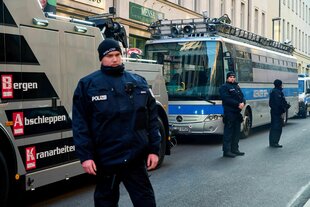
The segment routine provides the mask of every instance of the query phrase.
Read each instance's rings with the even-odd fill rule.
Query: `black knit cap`
[[[122,52],[118,42],[112,39],[106,39],[100,43],[97,50],[98,50],[99,58],[100,62],[101,61],[103,57],[107,55],[109,53],[115,51],[119,51],[121,54]]]
[[[229,71],[226,75],[226,79],[227,79],[231,76],[236,76],[234,72],[233,71]]]
[[[274,85],[276,88],[281,86],[282,85],[282,81],[278,79],[277,78],[274,82]]]

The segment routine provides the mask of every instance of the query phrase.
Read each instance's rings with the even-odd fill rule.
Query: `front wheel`
[[[159,155],[159,159],[157,168],[159,168],[161,165],[163,163],[166,152],[166,137],[165,128],[163,122],[160,118],[158,118],[159,124],[159,130],[161,137],[160,150]]]
[[[6,162],[4,157],[2,153],[0,152],[0,186],[0,206],[3,207],[8,206],[8,199],[9,185],[9,181],[8,170]]]
[[[302,118],[306,118],[307,116],[307,106],[304,102],[300,102],[299,105],[299,111],[298,115],[302,117]]]

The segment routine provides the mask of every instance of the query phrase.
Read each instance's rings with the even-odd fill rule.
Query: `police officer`
[[[81,162],[85,172],[92,175],[96,175],[97,179],[97,183],[94,195],[95,206],[118,206],[119,194],[119,185],[122,182],[127,190],[135,207],[151,207],[156,206],[153,189],[149,179],[147,171],[156,168],[158,161],[158,157],[160,145],[160,138],[157,116],[156,103],[145,79],[138,75],[126,71],[121,61],[121,49],[117,41],[109,39],[105,39],[98,47],[99,58],[101,62],[101,69],[90,74],[80,80],[74,93],[73,102],[73,134],[77,155]]]
[[[226,82],[220,88],[220,93],[224,110],[224,115],[223,120],[224,124],[223,147],[223,156],[233,158],[236,156],[242,156],[246,153],[239,151],[239,144],[238,146],[240,135],[240,126],[243,119],[241,112],[245,104],[244,96],[236,80],[235,72],[229,71],[226,76]]]
[[[270,111],[271,117],[271,126],[269,136],[269,146],[275,148],[280,148],[283,146],[279,144],[279,142],[282,132],[283,121],[282,117],[283,113],[285,113],[290,106],[285,99],[284,95],[282,91],[283,90],[282,85],[282,81],[278,79],[277,78],[274,82],[274,88],[270,91],[269,105],[271,109]]]

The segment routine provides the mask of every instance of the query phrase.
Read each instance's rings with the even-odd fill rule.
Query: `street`
[[[228,158],[222,158],[221,142],[213,137],[196,137],[189,141],[183,138],[172,151],[172,155],[166,157],[162,167],[155,171],[150,172],[150,177],[156,194],[157,206],[162,207],[245,207],[268,207],[303,206],[307,201],[310,195],[309,191],[310,171],[310,142],[309,138],[310,124],[310,117],[306,119],[290,119],[288,123],[284,128],[280,142],[284,148],[277,149],[268,147],[269,126],[255,128],[249,138],[240,140],[240,150],[246,153],[244,157]],[[94,181],[86,176],[81,176],[66,183],[61,183],[26,193],[26,206],[63,207],[93,206]],[[119,207],[132,206],[130,199],[122,185]]]

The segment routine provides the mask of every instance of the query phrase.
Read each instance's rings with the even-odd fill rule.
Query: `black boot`
[[[243,152],[241,152],[238,150],[234,151],[232,151],[232,153],[238,156],[242,156],[246,154]]]
[[[225,152],[223,153],[223,157],[228,157],[233,158],[237,156],[229,151],[227,152]]]
[[[277,144],[272,144],[274,145],[270,145],[270,147],[275,148],[282,148],[284,146]]]

